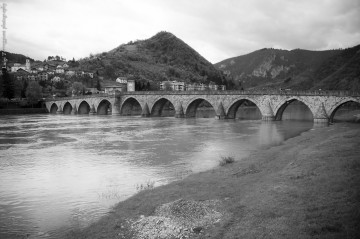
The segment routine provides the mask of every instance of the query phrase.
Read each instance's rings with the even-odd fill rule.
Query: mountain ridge
[[[333,90],[360,90],[360,71],[359,73],[360,63],[359,54],[360,45],[343,50],[339,49],[335,50],[313,51],[301,49],[287,50],[269,48],[265,48],[240,56],[229,58],[214,64],[219,69],[234,80],[239,82],[247,89],[259,89],[268,88],[273,89],[284,88],[288,88],[296,90],[312,90],[316,89]]]

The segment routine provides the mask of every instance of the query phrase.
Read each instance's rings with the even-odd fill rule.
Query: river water
[[[190,174],[210,169],[217,166],[221,156],[234,156],[236,160],[240,160],[254,150],[278,145],[287,139],[298,135],[312,128],[314,123],[307,121],[285,121],[273,122],[204,119],[196,118],[188,119],[103,116],[29,115],[23,116],[0,116],[0,238],[60,238],[70,230],[85,227],[107,213],[114,204],[136,193],[140,185],[154,184],[158,186],[180,179]]]

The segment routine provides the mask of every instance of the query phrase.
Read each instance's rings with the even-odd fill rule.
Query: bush
[[[137,191],[150,190],[154,189],[155,185],[155,182],[154,181],[150,181],[150,180],[144,184],[140,184],[136,185],[136,189]]]
[[[235,158],[232,156],[221,156],[221,159],[219,161],[219,166],[225,166],[226,164],[230,164],[235,162]]]

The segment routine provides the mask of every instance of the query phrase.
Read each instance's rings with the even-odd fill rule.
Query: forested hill
[[[215,64],[217,68],[222,70],[235,80],[241,82],[244,88],[249,89],[272,88],[287,88],[299,90],[321,89],[328,90],[360,90],[360,45],[354,47],[342,50],[312,51],[297,49],[291,51],[267,48],[256,51],[249,54],[228,59]]]
[[[140,81],[149,81],[151,85],[156,85],[156,82],[167,80],[174,80],[190,82],[213,82],[217,84],[225,84],[225,79],[220,70],[216,69],[213,65],[188,45],[174,35],[168,32],[161,32],[146,40],[139,40],[122,45],[110,51],[88,57],[80,60],[80,68],[89,71],[97,72],[99,75],[109,79],[115,79],[119,76],[123,76]]]
[[[26,59],[30,59],[31,63],[32,62],[35,60],[33,59],[21,54],[18,54],[7,52],[5,50],[7,61],[8,64],[19,63],[25,64],[26,60]],[[1,67],[3,64],[3,59],[2,55],[3,51],[0,51],[0,59]]]

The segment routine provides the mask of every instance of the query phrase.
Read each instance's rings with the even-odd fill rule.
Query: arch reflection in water
[[[259,108],[258,107],[255,103],[247,99],[241,99],[243,100],[239,100],[232,105],[229,109],[229,111],[227,117],[231,119],[237,119],[254,120],[258,120],[262,118],[262,115]]]
[[[130,116],[141,115],[142,111],[142,108],[139,102],[134,98],[130,97],[131,98],[126,99],[124,103],[122,104],[121,109],[121,113],[119,113],[123,116]]]
[[[284,135],[283,135],[279,132],[278,125],[276,122],[268,121],[262,121],[259,128],[258,133],[258,139],[257,143],[262,146],[277,145],[284,141]]]
[[[214,118],[216,114],[215,110],[212,104],[207,101],[208,100],[200,99],[196,99],[190,103],[186,110],[186,117],[189,118],[194,118],[192,117],[199,118]]]
[[[90,110],[90,106],[86,101],[82,101],[79,106],[78,109],[78,114],[89,114]]]
[[[332,113],[330,117],[330,121],[333,122],[355,122],[360,123],[360,103],[353,101],[348,101],[338,106]]]
[[[102,100],[99,104],[97,110],[97,114],[100,115],[107,115],[112,113],[111,111],[112,107],[111,109],[111,103],[107,100]]]
[[[309,121],[313,121],[313,115],[310,109],[307,105],[300,101],[296,99],[291,99],[293,100],[286,101],[279,109],[276,114],[276,120],[294,120]]]
[[[70,103],[69,102],[65,103],[65,104],[63,108],[63,114],[71,114],[72,110],[72,107]]]
[[[152,108],[151,112],[151,116],[160,117],[174,117],[175,115],[175,110],[174,106],[168,99],[162,98],[157,101],[156,102]]]

